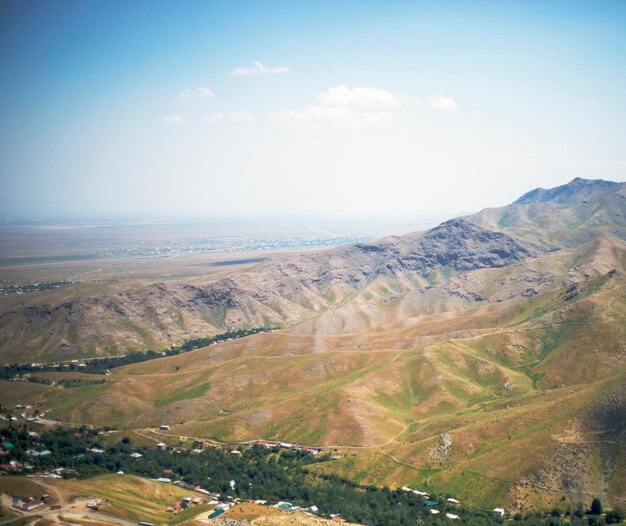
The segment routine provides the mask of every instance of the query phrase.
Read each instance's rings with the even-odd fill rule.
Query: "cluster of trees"
[[[185,353],[200,348],[205,347],[215,342],[239,338],[250,335],[271,330],[266,328],[253,328],[255,329],[229,331],[211,337],[191,339],[178,346],[174,346],[164,351],[159,352],[150,350],[146,352],[135,352],[124,356],[85,361],[86,368],[81,368],[81,371],[96,374],[103,374],[109,369],[125,365],[146,361],[164,356],[171,356]]]
[[[102,384],[106,382],[106,380],[102,379],[87,380],[82,378],[68,378],[64,379],[57,380],[57,384],[61,386],[66,388],[81,387],[87,385],[95,385]]]
[[[333,474],[318,474],[307,467],[331,459],[326,455],[315,456],[293,450],[269,449],[262,447],[239,447],[240,454],[232,454],[227,448],[215,447],[207,448],[197,455],[183,450],[178,453],[153,447],[135,447],[127,437],[107,446],[108,439],[96,431],[85,428],[70,430],[59,428],[34,436],[29,434],[26,425],[9,427],[2,432],[3,438],[15,445],[12,455],[22,462],[30,462],[35,469],[63,467],[70,470],[70,476],[89,477],[117,471],[152,478],[166,477],[202,487],[207,490],[244,499],[263,499],[270,502],[287,501],[305,507],[316,505],[323,516],[335,513],[350,521],[368,525],[398,526],[417,523],[434,525],[454,523],[445,517],[445,510],[461,515],[464,523],[471,526],[495,526],[501,522],[489,511],[466,507],[450,507],[442,497],[431,495],[441,513],[433,516],[423,499],[411,493],[372,486],[361,486]],[[534,514],[525,516],[519,514],[514,517],[516,523],[525,526],[558,526],[569,524],[576,526],[598,526],[602,520],[619,522],[624,518],[619,510],[614,510],[603,519],[599,518],[595,500],[588,518],[579,518],[573,515],[566,519],[559,513]],[[49,449],[52,454],[42,457],[30,457],[26,455],[26,449]],[[94,447],[105,451],[98,453],[88,451]],[[141,458],[130,457],[133,452],[141,453]],[[164,470],[171,470],[171,474],[164,474]]]
[[[84,366],[79,367],[77,363],[69,363],[67,368],[61,369],[48,364],[33,366],[29,364],[10,364],[0,367],[0,379],[8,379],[29,373],[46,372],[52,372],[62,370],[79,371],[83,373],[104,374],[108,369],[146,361],[166,356],[176,355],[207,346],[215,342],[243,337],[257,333],[272,330],[271,328],[253,328],[255,329],[229,331],[212,337],[191,339],[178,346],[174,346],[164,351],[149,350],[145,352],[135,352],[122,356],[88,360],[84,361]],[[31,376],[30,381],[46,383],[41,379]]]
[[[616,524],[624,521],[624,513],[618,506],[606,513],[604,517],[602,504],[599,498],[595,497],[592,502],[590,508],[586,510],[582,502],[578,502],[573,508],[569,506],[565,509],[554,508],[548,512],[536,510],[526,514],[516,513],[512,517],[515,522],[521,521],[525,524],[535,523],[549,524],[555,526],[565,525],[574,526],[602,526],[606,524]]]

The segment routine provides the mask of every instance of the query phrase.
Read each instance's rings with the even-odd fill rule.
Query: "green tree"
[[[606,517],[606,524],[614,524],[622,522],[624,519],[624,512],[618,506],[611,511],[607,512]]]
[[[602,504],[600,500],[596,497],[595,496],[591,504],[590,510],[590,514],[593,515],[601,515],[602,513]]]

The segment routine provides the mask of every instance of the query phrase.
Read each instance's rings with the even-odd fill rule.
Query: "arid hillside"
[[[361,483],[422,487],[453,495],[471,504],[522,509],[589,503],[595,494],[610,506],[626,502],[626,405],[626,244],[609,225],[565,225],[559,220],[544,229],[552,244],[537,236],[536,223],[525,237],[523,228],[490,230],[456,218],[426,232],[307,255],[279,258],[201,285],[156,285],[113,297],[82,299],[71,310],[81,317],[100,301],[111,302],[110,307],[99,306],[100,315],[129,320],[131,304],[140,320],[147,313],[166,330],[172,306],[197,313],[197,327],[218,328],[281,324],[283,330],[252,335],[185,353],[116,368],[93,384],[88,375],[76,373],[37,373],[48,385],[0,382],[0,402],[31,402],[53,420],[129,429],[158,440],[161,434],[234,442],[263,439],[316,446],[332,450],[335,460],[314,468],[340,474]],[[574,181],[568,189],[530,192],[509,210],[543,203],[562,214],[588,191],[591,200],[610,203],[612,218],[625,210],[614,206],[624,185]],[[5,347],[22,338],[21,350],[55,327],[53,317],[32,324],[33,332],[14,333],[25,313],[17,310],[3,314]],[[65,322],[86,340],[99,341],[90,331],[106,334],[107,322],[93,317],[76,327],[64,310]],[[64,378],[77,380],[71,389],[63,386]],[[167,431],[157,429],[163,422],[171,426]],[[66,306],[48,307],[57,313]],[[555,239],[568,241],[555,247]]]
[[[476,224],[488,229],[507,232],[524,239],[533,239],[549,246],[576,245],[604,232],[626,239],[626,184],[600,180],[589,180],[577,178],[567,184],[551,189],[538,188],[527,193],[508,206],[485,209],[466,218]]]
[[[233,329],[287,326],[311,317],[346,302],[378,278],[387,277],[399,287],[420,289],[442,272],[450,274],[481,268],[501,267],[524,260],[539,252],[536,247],[517,241],[502,233],[489,231],[463,220],[451,220],[427,232],[386,239],[370,244],[354,245],[312,254],[280,257],[261,264],[249,271],[238,272],[200,284],[172,284],[156,283],[130,291],[65,299],[61,302],[38,303],[32,300],[25,306],[14,306],[0,314],[0,358],[6,362],[69,360],[73,358],[125,354],[135,350],[160,349],[192,338],[205,337]]]
[[[384,285],[387,279],[376,280],[349,302],[318,317],[277,332],[255,335],[183,354],[115,369],[103,384],[74,387],[44,386],[30,398],[53,419],[133,429],[159,437],[158,425],[165,422],[172,426],[165,434],[233,441],[271,439],[336,449],[339,459],[324,466],[362,483],[423,486],[452,493],[471,503],[517,507],[559,504],[562,497],[574,503],[599,493],[608,502],[618,502],[624,495],[624,430],[611,422],[624,411],[623,385],[626,378],[626,277],[621,269],[626,259],[626,244],[615,238],[605,237],[590,241],[581,252],[569,248],[509,267],[474,270],[421,292],[412,289],[392,294]],[[466,289],[480,296],[503,285],[502,296],[490,302],[469,303],[458,298],[444,307],[440,298],[449,298],[455,282],[461,279]],[[41,373],[49,379],[88,377],[77,373]]]

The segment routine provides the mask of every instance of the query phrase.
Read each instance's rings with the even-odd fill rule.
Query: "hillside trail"
[[[63,506],[67,505],[69,502],[65,494],[56,487],[54,485],[48,484],[44,482],[38,482],[47,492],[47,493],[51,494],[58,503]]]
[[[144,434],[147,430],[151,433],[170,438],[178,438],[182,441],[186,441],[191,440],[223,446],[252,445],[260,441],[268,441],[264,438],[259,438],[243,441],[222,441],[215,439],[204,437],[198,437],[194,436],[165,433],[157,429],[150,428],[132,430],[137,434],[147,439],[158,442],[154,437]],[[351,450],[383,448],[396,442],[397,438],[408,431],[408,423],[402,424],[402,430],[384,442],[378,444],[358,446],[350,445],[335,445],[331,444],[325,445],[305,445],[308,447],[318,449],[351,449]]]

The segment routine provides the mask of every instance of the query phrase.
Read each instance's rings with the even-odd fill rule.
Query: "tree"
[[[602,504],[600,500],[596,497],[594,497],[594,498],[591,505],[590,512],[591,515],[601,515],[602,513]]]
[[[622,522],[624,519],[624,512],[618,506],[611,511],[606,513],[606,523],[609,524],[613,524]]]

